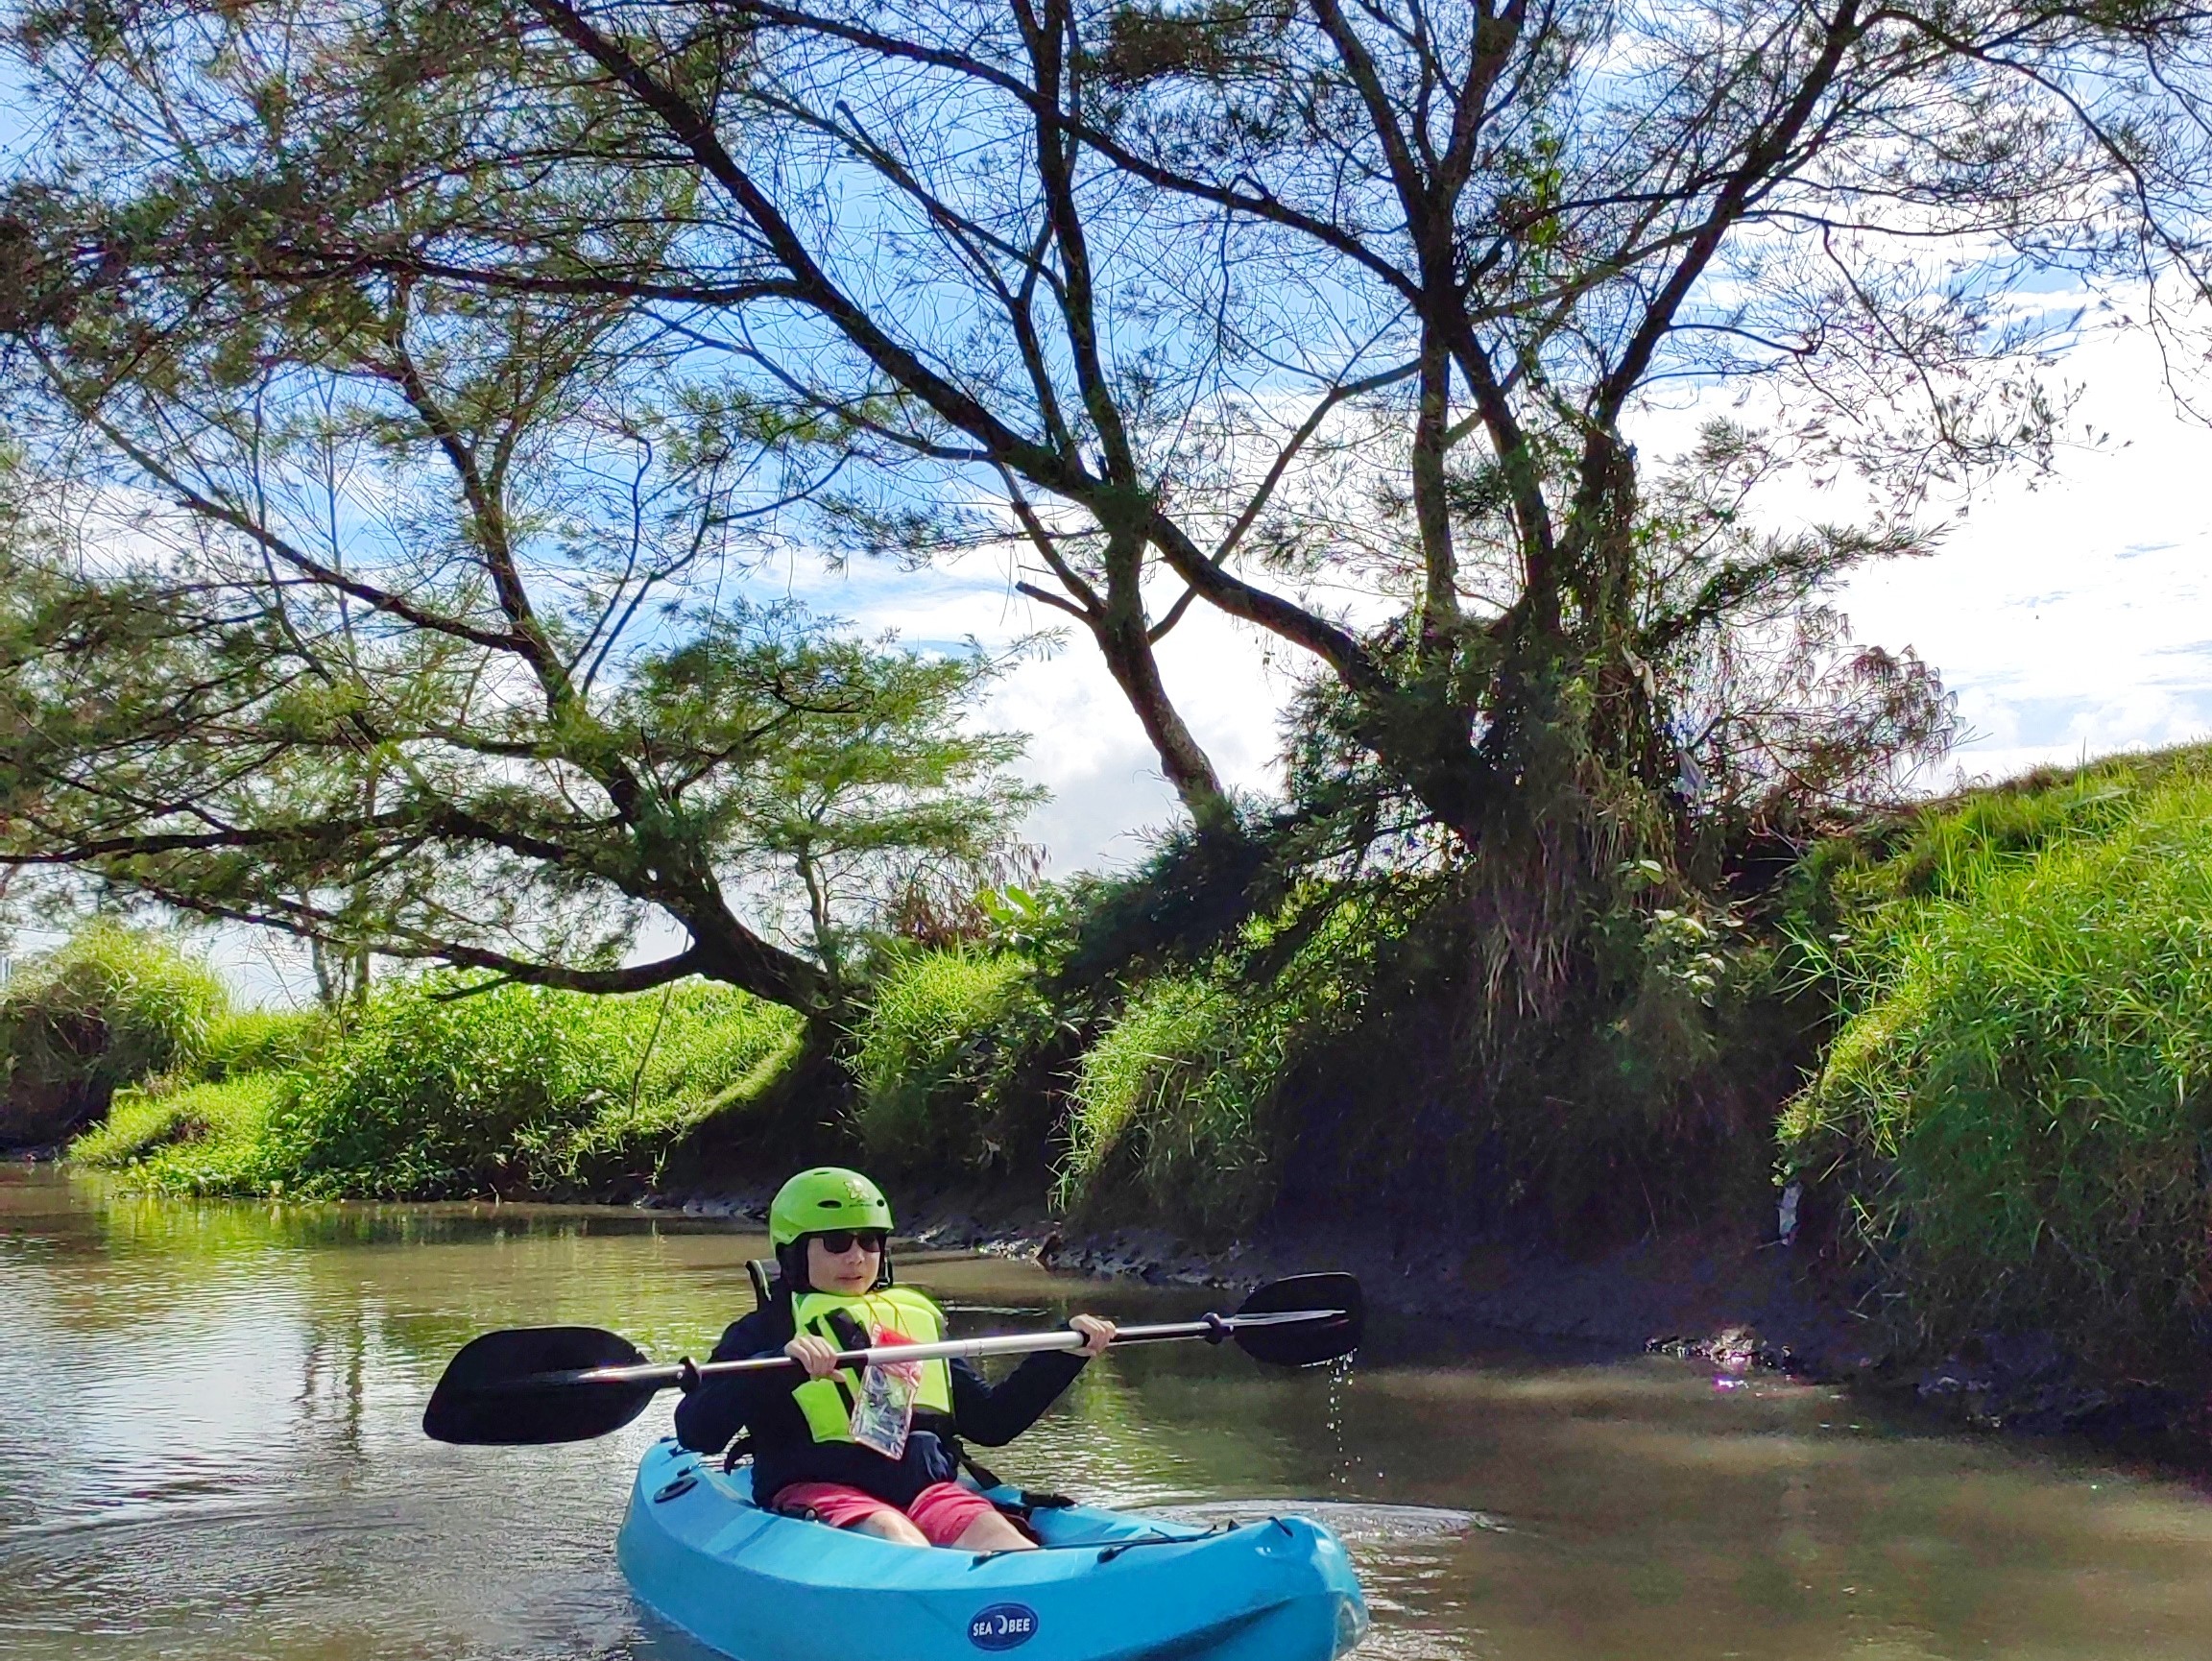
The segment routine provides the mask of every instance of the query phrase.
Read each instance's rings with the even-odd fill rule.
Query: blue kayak
[[[762,1510],[754,1501],[746,1469],[730,1473],[666,1439],[645,1454],[617,1543],[618,1560],[640,1601],[658,1615],[736,1661],[852,1661],[862,1654],[896,1661],[964,1661],[1013,1650],[1028,1661],[1331,1661],[1353,1649],[1366,1629],[1368,1615],[1345,1550],[1327,1529],[1294,1516],[1209,1529],[1077,1505],[1035,1512],[1030,1521],[1045,1550],[993,1554],[898,1545]]]

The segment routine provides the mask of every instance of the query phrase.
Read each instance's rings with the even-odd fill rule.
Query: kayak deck
[[[1292,1516],[1208,1529],[1079,1505],[1037,1511],[1029,1521],[1046,1549],[995,1554],[904,1546],[767,1512],[754,1503],[747,1470],[733,1473],[666,1440],[644,1455],[617,1546],[618,1559],[642,1603],[735,1661],[851,1661],[856,1651],[927,1661],[1020,1651],[1022,1661],[1333,1661],[1358,1642],[1368,1620],[1348,1558],[1327,1529]]]

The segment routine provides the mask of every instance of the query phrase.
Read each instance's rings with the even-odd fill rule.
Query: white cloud
[[[1054,873],[1128,864],[1142,855],[1149,832],[1174,823],[1180,809],[1142,727],[1087,635],[1070,625],[1059,649],[1021,663],[995,691],[982,717],[990,725],[1030,735],[1023,772],[1053,793],[1026,823],[1024,835],[1046,848]],[[1160,662],[1171,695],[1224,780],[1232,788],[1265,789],[1275,783],[1276,723],[1300,656],[1206,607],[1196,606],[1159,646]],[[1072,620],[1020,594],[977,561],[951,569],[910,573],[854,565],[839,575],[791,569],[786,590],[814,608],[850,619],[866,631],[890,630],[910,645],[953,645],[973,638],[993,650]]]
[[[1939,552],[1929,558],[1863,569],[1844,585],[1838,599],[1862,640],[1916,651],[1956,693],[1969,736],[1935,785],[2002,779],[2039,764],[2067,764],[2119,751],[2186,742],[2212,734],[2212,432],[2183,415],[2167,384],[2157,345],[2142,332],[2088,334],[2064,356],[2056,373],[2081,392],[2067,427],[2105,435],[2097,446],[2061,447],[2049,477],[2006,477],[1963,500],[1932,503],[1921,522],[1943,529]],[[1637,429],[1647,458],[1666,458],[1688,447],[1699,420],[1721,412],[1756,422],[1760,399],[1740,410],[1733,391],[1644,414]],[[1800,480],[1767,490],[1756,509],[1769,527],[1858,518],[1865,499],[1846,482],[1817,493]]]
[[[1978,495],[1933,558],[1861,572],[1840,596],[1862,639],[1914,649],[1941,672],[1975,737],[1955,758],[1967,778],[2002,778],[2033,765],[2212,735],[2212,433],[2181,418],[2163,383],[2156,349],[2142,336],[2100,336],[2075,349],[2064,372],[2085,389],[2078,416],[2112,437],[2102,450],[2061,452],[2056,475],[2032,487],[2013,479]],[[1020,665],[993,695],[985,719],[1031,734],[1026,773],[1054,793],[1026,827],[1059,872],[1129,864],[1143,854],[1147,832],[1174,822],[1178,809],[1142,730],[1087,637],[1075,629],[1057,653]],[[1162,646],[1168,689],[1229,783],[1253,789],[1274,782],[1278,717],[1304,656],[1197,606]],[[951,646],[974,637],[992,648],[1069,620],[1016,594],[1003,574],[974,561],[952,569],[907,574],[862,562],[838,574],[797,564],[769,584],[872,631],[892,630],[909,643]],[[305,966],[286,948],[222,932],[213,946],[219,965],[269,1002],[300,996]],[[1640,431],[1647,456],[1665,454],[1686,442],[1694,411],[1649,416]],[[1804,518],[1848,517],[1846,501],[1802,493],[1769,506]]]
[[[1971,504],[1934,558],[1862,572],[1848,584],[1841,600],[1862,638],[1913,649],[1940,671],[1974,736],[1954,758],[1966,779],[2004,778],[2036,764],[2203,738],[2212,724],[2212,434],[2176,409],[2152,342],[2136,335],[2096,337],[2070,353],[2065,372],[2084,389],[2077,416],[2112,438],[2099,450],[2062,450],[2050,479],[2007,481]]]

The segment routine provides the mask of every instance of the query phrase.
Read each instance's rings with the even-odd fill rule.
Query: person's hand
[[[1086,1340],[1079,1352],[1088,1359],[1098,1357],[1115,1340],[1118,1331],[1114,1322],[1085,1312],[1072,1317],[1069,1325]]]
[[[810,1334],[795,1336],[784,1347],[783,1354],[799,1363],[811,1380],[827,1379],[835,1369],[837,1349],[826,1339]]]

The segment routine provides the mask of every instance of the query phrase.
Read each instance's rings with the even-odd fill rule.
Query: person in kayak
[[[714,1361],[782,1353],[798,1369],[707,1377],[688,1389],[675,1412],[678,1440],[696,1453],[719,1452],[742,1429],[750,1430],[754,1490],[768,1507],[897,1542],[991,1552],[1031,1549],[1033,1542],[981,1495],[958,1482],[959,1438],[998,1447],[1025,1431],[1115,1335],[1114,1323],[1084,1313],[1069,1322],[1086,1340],[1079,1351],[1034,1353],[996,1386],[960,1360],[838,1369],[834,1354],[888,1343],[935,1341],[946,1336],[944,1315],[932,1299],[894,1282],[886,1244],[893,1217],[881,1192],[862,1174],[838,1168],[815,1168],[787,1180],[770,1206],[769,1234],[781,1275],[777,1297],[729,1327],[712,1354]]]

